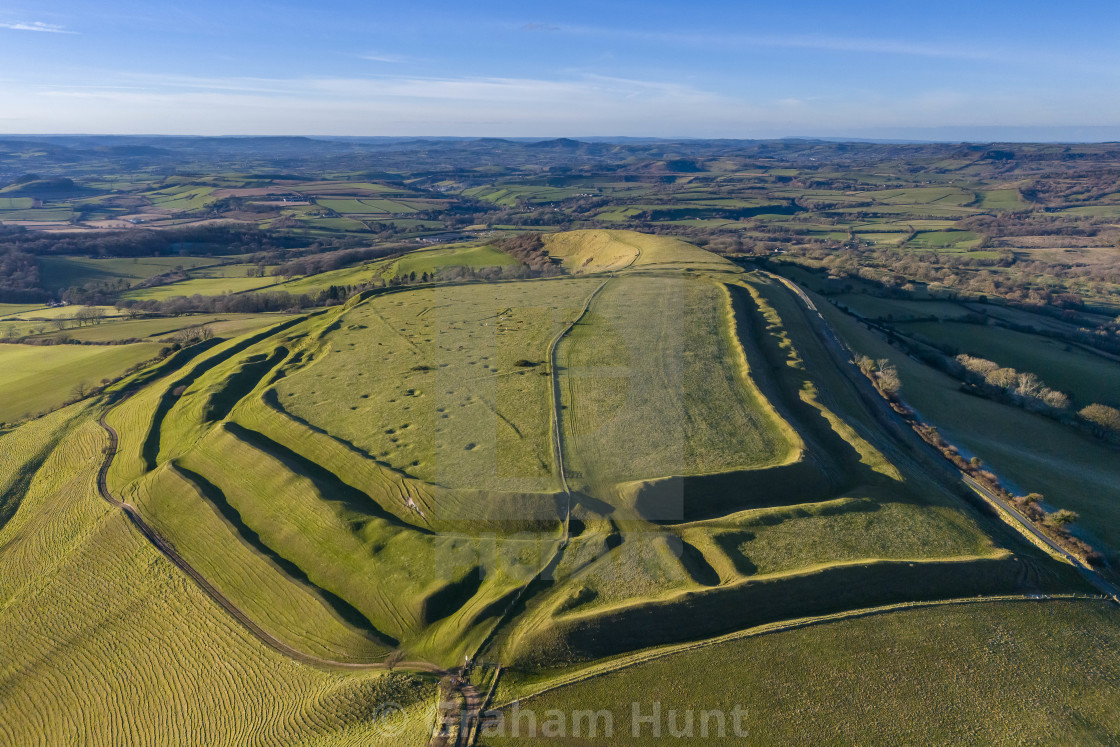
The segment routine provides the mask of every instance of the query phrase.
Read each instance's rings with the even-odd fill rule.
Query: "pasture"
[[[58,256],[44,256],[39,258],[40,269],[45,287],[52,289],[60,289],[92,282],[126,281],[130,284],[179,269],[188,270],[214,265],[222,260],[209,257],[178,256],[174,257],[100,258],[95,259],[80,257]]]
[[[730,299],[721,287],[709,281],[678,277],[656,278],[635,276],[610,280],[557,350],[566,434],[565,448],[575,468],[590,485],[605,486],[640,479],[719,472],[778,464],[786,459],[791,447],[747,375],[733,366],[737,353],[730,326]]]
[[[267,275],[257,277],[216,275],[212,277],[194,277],[184,280],[162,285],[126,291],[121,297],[128,300],[157,300],[161,301],[180,296],[190,297],[195,295],[212,296],[261,290],[282,282],[282,278]]]
[[[154,357],[162,346],[156,343],[138,343],[136,344],[107,346],[79,345],[58,345],[46,346],[11,344],[0,344],[0,421],[13,422],[58,406],[71,397],[76,386],[83,384],[88,388],[99,385],[101,380],[118,376],[131,366]]]
[[[376,295],[348,312],[323,342],[324,348],[314,363],[285,377],[276,386],[282,408],[350,443],[397,470],[437,484],[463,488],[499,487],[548,488],[553,482],[548,426],[550,415],[547,347],[562,322],[576,312],[597,284],[592,280],[560,280],[446,287]]]
[[[468,267],[473,268],[513,266],[519,263],[514,257],[492,246],[460,246],[411,252],[385,266],[382,276],[386,278],[408,276],[413,273],[419,276],[426,272],[431,274],[447,267]]]
[[[979,458],[1019,493],[1040,492],[1052,506],[1074,510],[1080,514],[1078,530],[1088,532],[1113,548],[1120,547],[1120,468],[1114,450],[1053,420],[1013,407],[960,392],[959,382],[900,353],[882,339],[818,298],[818,307],[855,351],[875,358],[888,358],[898,369],[902,380],[904,400],[943,432],[946,438]]]
[[[652,724],[640,724],[635,738],[632,703],[648,718],[659,702],[661,737],[683,745],[719,742],[719,720],[704,711],[722,712],[725,741],[733,739],[733,711],[738,705],[742,731],[749,739],[785,744],[819,744],[823,734],[842,742],[925,743],[1110,742],[1120,738],[1120,715],[1113,705],[1120,697],[1120,628],[1113,608],[1096,601],[1005,602],[906,609],[775,632],[760,631],[733,640],[674,653],[612,671],[532,697],[533,684],[504,677],[496,699],[504,721],[483,733],[479,744],[493,746],[522,743],[528,735],[527,711],[534,712],[539,736],[553,708],[563,715],[585,710],[611,713],[612,736],[605,736],[603,718],[598,719],[598,745],[647,744],[653,741]],[[513,736],[513,717],[522,711],[519,740]],[[574,724],[570,717],[564,722],[570,738]],[[580,722],[586,739],[589,721]]]
[[[1120,407],[1120,363],[1069,344],[1061,340],[1021,332],[993,325],[957,324],[930,322],[913,322],[900,325],[900,329],[958,352],[983,357],[1020,371],[1034,373],[1049,386],[1071,395],[1078,408],[1096,402]]]

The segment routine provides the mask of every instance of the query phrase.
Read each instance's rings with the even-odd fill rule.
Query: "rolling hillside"
[[[1009,528],[869,403],[870,384],[834,352],[800,298],[768,272],[748,271],[682,241],[621,231],[580,231],[549,236],[545,247],[567,272],[557,277],[374,288],[333,307],[257,320],[171,354],[84,401],[0,435],[7,467],[0,488],[0,630],[10,663],[0,671],[1,733],[16,741],[37,728],[105,735],[115,722],[38,720],[33,711],[62,662],[79,662],[57,706],[59,712],[135,709],[134,741],[154,744],[201,709],[209,718],[197,739],[237,722],[246,740],[366,743],[377,737],[376,703],[390,699],[412,714],[407,739],[425,741],[438,679],[466,661],[486,662],[475,676],[489,678],[500,663],[508,692],[537,692],[580,670],[788,621],[939,600],[1092,593],[1084,579]],[[943,612],[891,612],[889,624],[911,632]],[[854,646],[863,622],[817,628],[844,640],[813,646]],[[1115,635],[1099,605],[1069,600],[1070,617],[1088,616]],[[968,196],[944,190],[901,198],[962,206]],[[778,656],[765,639],[749,640],[739,657]],[[395,260],[391,272],[434,266],[420,254]],[[474,708],[478,679],[453,690]],[[783,659],[791,682],[813,673]],[[976,627],[962,645],[971,652],[986,632]],[[1035,625],[1017,611],[1007,625]]]

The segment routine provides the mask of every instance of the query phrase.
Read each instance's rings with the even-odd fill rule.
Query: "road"
[[[1104,594],[1120,604],[1120,588],[1103,578],[1099,572],[1043,533],[1020,511],[947,460],[935,449],[918,436],[890,407],[886,400],[876,392],[863,374],[854,364],[854,354],[835,332],[805,291],[795,283],[779,275],[767,272],[768,276],[780,282],[798,297],[806,306],[806,317],[836,364],[856,386],[864,402],[870,404],[869,411],[897,434],[905,430],[904,442],[915,446],[937,461],[955,479],[959,479],[972,489],[1015,529],[1029,541],[1039,541],[1075,567],[1085,579]]]
[[[305,664],[332,669],[371,671],[398,671],[424,673],[451,678],[457,683],[454,691],[462,695],[465,708],[456,711],[460,718],[456,745],[466,745],[471,723],[477,721],[483,698],[474,686],[458,677],[458,673],[428,662],[408,661],[393,664],[377,661],[341,661],[320,657],[295,649],[267,632],[211,583],[178,553],[172,544],[164,538],[144,520],[135,506],[113,496],[107,486],[107,476],[118,450],[119,438],[115,429],[106,422],[107,410],[98,421],[108,436],[109,442],[100,469],[97,482],[100,495],[109,504],[122,510],[142,536],[166,558],[188,576],[200,589],[261,642],[278,653]],[[442,745],[447,742],[436,735],[429,744]],[[127,397],[116,403],[121,404]]]

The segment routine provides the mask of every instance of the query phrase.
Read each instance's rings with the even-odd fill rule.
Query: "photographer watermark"
[[[748,711],[738,704],[730,708],[699,709],[670,706],[659,701],[643,702],[635,701],[621,712],[610,709],[551,709],[539,710],[516,703],[504,709],[484,712],[479,715],[478,736],[484,738],[522,739],[607,738],[626,735],[648,740],[693,738],[720,739],[747,738],[748,732],[745,722]],[[461,725],[469,719],[468,713],[443,710],[445,722],[449,725]]]

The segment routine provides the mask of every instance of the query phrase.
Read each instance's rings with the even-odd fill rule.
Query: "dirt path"
[[[113,496],[107,485],[107,476],[118,449],[119,438],[115,429],[107,424],[106,417],[111,408],[99,418],[99,424],[108,435],[109,441],[98,476],[98,489],[102,498],[111,505],[122,509],[134,526],[161,554],[193,580],[197,586],[233,618],[265,645],[277,652],[301,663],[328,669],[417,672],[452,678],[456,684],[454,691],[462,695],[465,709],[456,712],[460,717],[455,744],[465,745],[470,724],[476,722],[483,698],[477,689],[459,677],[459,673],[428,662],[406,661],[391,665],[378,661],[345,661],[328,659],[298,650],[270,634],[238,607],[180,555],[171,544],[146,522],[134,506]],[[434,736],[431,744],[447,744],[445,738]],[[116,402],[118,406],[128,398]]]
[[[556,335],[550,343],[547,354],[550,370],[551,408],[551,417],[552,423],[551,436],[553,455],[561,488],[567,498],[562,545],[567,543],[569,535],[571,504],[571,493],[567,483],[563,455],[563,443],[561,419],[561,388],[556,355],[560,342],[586,315],[594,299],[603,289],[612,278],[607,278],[588,296],[579,314]]]

